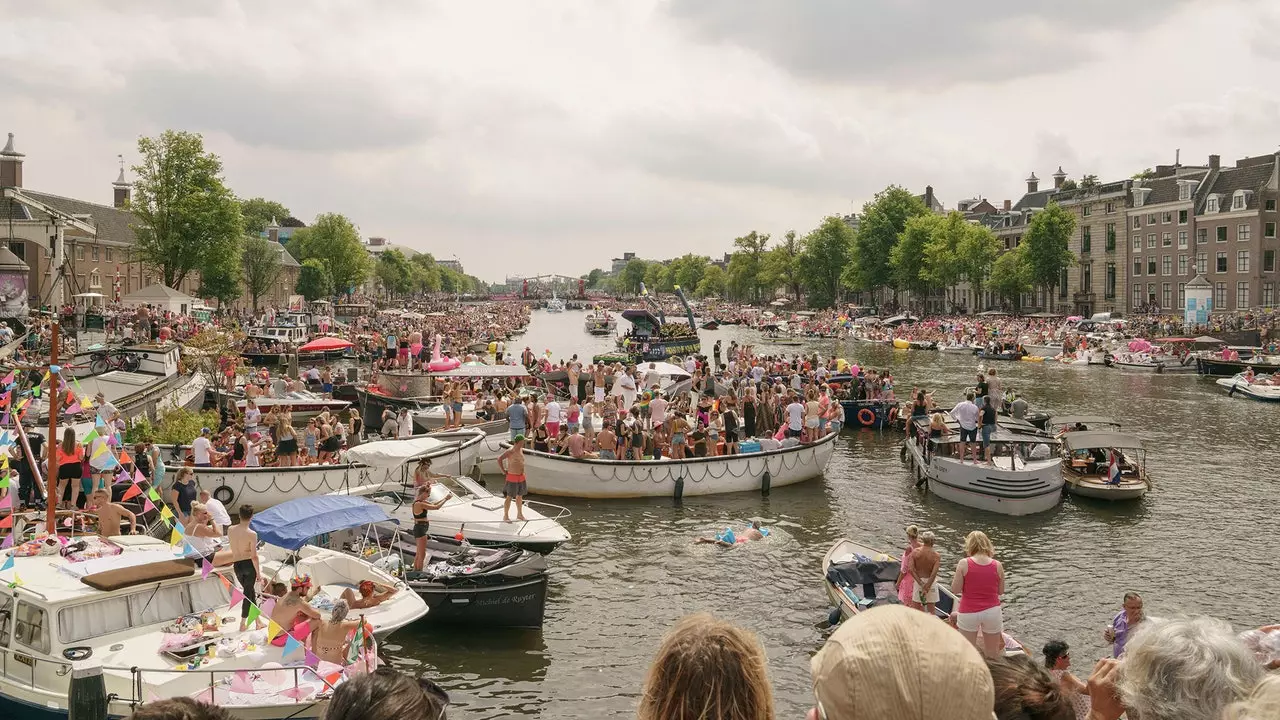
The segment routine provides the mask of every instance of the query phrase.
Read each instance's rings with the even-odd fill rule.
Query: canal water
[[[552,573],[545,625],[541,630],[408,628],[391,637],[384,654],[400,669],[428,673],[446,688],[467,717],[631,718],[651,659],[665,631],[686,614],[705,610],[757,632],[766,648],[779,718],[800,718],[813,701],[808,662],[829,633],[820,563],[834,539],[845,536],[888,550],[900,549],[907,523],[936,532],[945,567],[955,567],[965,533],[979,528],[991,536],[1007,569],[1006,627],[1035,652],[1050,638],[1070,642],[1078,675],[1108,652],[1100,636],[1128,589],[1143,593],[1149,614],[1166,617],[1203,613],[1229,621],[1239,630],[1279,621],[1274,598],[1280,589],[1279,408],[1225,395],[1209,379],[1052,364],[998,363],[1003,382],[1025,394],[1034,410],[1111,416],[1146,441],[1153,491],[1141,502],[1115,505],[1069,499],[1050,512],[1021,519],[984,513],[921,494],[898,456],[899,433],[863,430],[844,432],[823,478],[776,490],[767,498],[751,493],[684,500],[564,501],[574,514],[565,522],[574,539],[549,556]],[[902,395],[918,384],[946,403],[974,380],[978,363],[973,357],[815,339],[803,348],[777,348],[788,353],[804,350],[847,358],[865,367],[890,370]],[[613,349],[612,340],[584,333],[584,312],[535,313],[526,334],[509,349],[552,350],[556,359]],[[691,541],[727,526],[739,528],[755,517],[774,529],[768,541],[725,550]],[[754,343],[762,353],[770,347],[751,329],[729,327],[701,333],[706,353],[717,339]]]

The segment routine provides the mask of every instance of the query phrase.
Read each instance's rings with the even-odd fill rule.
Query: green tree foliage
[[[1131,179],[1140,180],[1154,179],[1156,176],[1155,172],[1150,168],[1145,168],[1143,171],[1133,174]]]
[[[226,252],[210,258],[205,263],[200,275],[200,285],[198,293],[201,297],[215,299],[224,306],[235,302],[242,295],[242,278],[240,262],[241,250],[238,245],[231,248]]]
[[[308,301],[312,301],[333,295],[333,281],[323,262],[318,259],[312,258],[302,261],[296,288],[297,293],[301,295]]]
[[[785,288],[796,300],[800,299],[802,285],[800,273],[799,258],[803,242],[798,238],[794,230],[789,230],[776,246],[770,249],[764,258],[763,265],[764,286],[770,290],[778,287]]]
[[[932,234],[925,248],[924,269],[922,274],[933,288],[953,288],[963,274],[958,262],[958,249],[962,239],[970,226],[960,213],[953,212],[945,216],[936,216],[937,220],[933,225]]]
[[[699,297],[718,297],[724,295],[726,284],[726,274],[724,270],[717,265],[708,265],[694,293]]]
[[[832,216],[824,219],[820,226],[805,236],[802,242],[798,262],[803,284],[808,292],[809,306],[814,307],[832,307],[837,301],[843,272],[852,258],[855,232],[840,218]]]
[[[326,213],[318,216],[314,224],[296,231],[289,246],[290,251],[301,261],[317,258],[327,270],[331,278],[334,293],[348,294],[368,279],[372,264],[361,242],[357,229],[345,216],[335,213]]]
[[[691,254],[687,254],[671,262],[672,284],[686,288],[696,290],[711,262],[704,256],[699,256]]]
[[[1069,179],[1064,180],[1062,186],[1058,189],[1062,192],[1072,191],[1078,189],[1078,185],[1076,180],[1067,178]]]
[[[656,262],[647,264],[644,274],[643,281],[646,288],[653,293],[670,291],[671,277],[671,273],[668,267],[661,263]]]
[[[591,270],[585,278],[587,288],[594,288],[598,287],[605,272],[601,269],[597,268]]]
[[[619,290],[624,293],[639,293],[640,289],[641,283],[645,282],[648,265],[644,260],[636,258],[628,262],[622,271],[619,280]]]
[[[239,201],[245,232],[255,235],[265,232],[273,219],[278,223],[291,216],[290,210],[280,203],[257,197]]]
[[[269,294],[281,274],[281,255],[274,242],[258,237],[248,237],[243,244],[241,262],[244,286],[251,299],[254,313],[258,312],[259,300],[262,296]]]
[[[926,248],[930,245],[936,229],[943,222],[940,217],[933,215],[923,215],[909,219],[899,240],[890,253],[890,260],[892,271],[892,283],[895,287],[914,293],[924,292],[928,287],[930,282],[925,273],[926,261]]]
[[[768,233],[762,234],[753,230],[746,235],[736,238],[734,242],[735,251],[730,262],[738,261],[735,269],[730,274],[733,279],[733,284],[744,299],[759,301],[764,288],[762,280],[763,263],[770,237]]]
[[[1030,280],[1033,285],[1052,291],[1059,283],[1062,271],[1072,263],[1074,258],[1068,247],[1068,242],[1074,233],[1076,222],[1074,215],[1060,207],[1057,203],[1050,202],[1045,209],[1034,214],[1021,244],[1030,272]]]
[[[423,293],[433,293],[440,292],[442,288],[442,281],[440,271],[433,256],[429,253],[420,253],[409,259],[412,287],[414,292]]]
[[[1001,250],[1000,242],[987,226],[969,224],[957,248],[957,261],[963,277],[967,279],[976,296],[980,298],[986,281]]]
[[[999,256],[994,262],[990,275],[990,287],[1000,297],[1009,303],[1010,307],[1017,309],[1020,296],[1032,289],[1031,270],[1024,251],[1025,243],[1018,247]]]
[[[169,130],[155,138],[141,137],[137,143],[141,164],[134,166],[135,179],[130,208],[141,222],[134,228],[137,238],[134,257],[158,272],[167,286],[176,288],[192,273],[211,269],[214,274],[226,271],[226,255],[236,253],[242,232],[241,207],[223,181],[221,161],[215,154],[205,152],[202,135]]]
[[[885,286],[893,286],[891,254],[910,218],[928,214],[928,210],[922,201],[903,188],[891,185],[876,195],[874,199],[864,205],[859,227],[853,247],[852,262],[844,269],[843,282],[851,288],[874,291]]]
[[[393,248],[380,254],[375,265],[374,274],[389,299],[410,292],[413,288],[413,272],[412,267],[401,251]]]

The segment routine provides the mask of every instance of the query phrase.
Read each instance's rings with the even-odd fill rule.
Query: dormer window
[[[1248,191],[1244,190],[1238,190],[1233,194],[1231,208],[1233,210],[1242,210],[1246,209],[1248,198]]]
[[[1152,190],[1149,188],[1135,187],[1133,190],[1134,207],[1142,207],[1145,203],[1147,196]]]
[[[1190,200],[1194,191],[1197,182],[1190,180],[1178,180],[1179,190],[1179,201],[1185,201]]]
[[[1213,194],[1208,197],[1206,207],[1206,213],[1215,213],[1219,212],[1219,195]]]

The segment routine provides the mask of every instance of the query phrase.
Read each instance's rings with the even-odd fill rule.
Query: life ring
[[[218,500],[225,506],[228,506],[234,499],[235,493],[229,486],[223,485],[214,489],[211,493],[212,497]]]
[[[857,418],[862,426],[867,427],[874,425],[875,421],[875,414],[870,408],[860,408],[857,414]]]
[[[71,661],[79,661],[87,659],[91,657],[93,653],[92,648],[85,646],[65,648],[62,652],[64,658]]]

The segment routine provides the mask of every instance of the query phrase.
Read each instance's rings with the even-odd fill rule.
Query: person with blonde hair
[[[767,676],[765,651],[754,634],[703,612],[683,618],[665,637],[646,679],[637,712],[637,720],[772,720],[775,716],[771,686]]]
[[[1004,652],[1003,623],[1000,597],[1005,590],[1005,572],[1002,564],[994,559],[995,547],[986,534],[980,531],[973,531],[966,536],[964,547],[966,557],[958,563],[951,589],[960,599],[959,607],[951,616],[962,634],[989,658],[999,657]]]
[[[912,523],[905,528],[905,533],[908,539],[908,545],[902,554],[900,562],[900,570],[897,580],[897,590],[898,598],[901,603],[910,607],[916,607],[913,600],[914,586],[914,581],[908,570],[910,556],[919,545],[919,528]]]
[[[1259,682],[1247,700],[1234,703],[1225,710],[1222,720],[1268,720],[1280,717],[1280,676],[1270,676]]]

